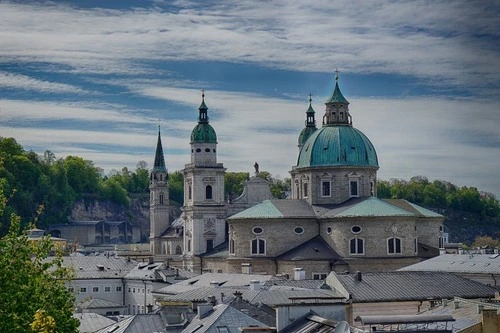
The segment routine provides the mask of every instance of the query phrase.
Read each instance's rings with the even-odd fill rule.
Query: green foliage
[[[490,248],[496,248],[500,247],[500,241],[488,236],[478,236],[474,241],[472,245],[474,247],[480,247],[487,246]]]
[[[174,201],[182,205],[184,200],[184,184],[183,173],[179,171],[176,171],[176,172],[169,174],[169,192],[170,200]]]
[[[79,322],[71,316],[74,306],[74,297],[67,289],[65,283],[71,277],[71,272],[62,266],[62,260],[59,255],[51,262],[46,261],[53,245],[47,237],[35,242],[29,241],[25,232],[21,227],[20,218],[14,214],[10,217],[11,221],[8,233],[0,239],[0,275],[2,283],[0,283],[0,332],[33,332],[32,327],[38,327],[45,328],[47,332],[56,332],[65,333],[78,332]],[[7,201],[0,189],[0,215],[4,215]]]
[[[290,178],[286,178],[282,179],[272,177],[272,176],[269,172],[265,171],[260,171],[262,172],[259,172],[258,176],[266,180],[270,183],[270,187],[273,197],[280,199],[282,199],[286,198],[287,194],[291,189],[291,180]]]
[[[249,172],[226,172],[224,178],[225,190],[224,197],[231,200],[236,198],[242,194],[244,186],[245,181],[249,180]]]
[[[479,214],[483,216],[494,217],[500,216],[500,204],[493,194],[479,192],[477,188],[464,186],[459,188],[453,184],[441,180],[437,180],[430,182],[426,177],[420,176],[415,176],[408,181],[397,179],[392,179],[388,181],[379,180],[377,186],[377,195],[381,198],[388,198],[405,199],[414,203],[426,206],[440,208],[451,208],[456,210]]]

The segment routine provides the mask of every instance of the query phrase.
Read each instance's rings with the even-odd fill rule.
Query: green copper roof
[[[363,166],[378,167],[378,161],[376,152],[374,147],[370,141],[362,132],[351,126],[327,126],[319,129],[311,134],[301,149],[298,156],[297,167],[324,166]]]
[[[198,123],[192,131],[191,136],[191,143],[217,143],[217,138],[216,133],[212,126],[209,124],[208,109],[205,103],[204,99],[205,95],[203,90],[202,101],[199,108],[199,112]]]
[[[275,206],[270,200],[266,200],[261,203],[247,209],[232,216],[231,215],[231,219],[236,218],[280,218],[285,217]]]
[[[306,114],[314,114],[315,112],[315,111],[312,106],[311,101],[310,99],[310,104],[308,110],[307,109]]]
[[[306,126],[301,132],[298,139],[298,145],[300,146],[304,145],[304,144],[307,140],[317,129],[318,128],[314,127]]]
[[[383,216],[416,216],[410,212],[389,203],[379,199],[375,197],[371,197],[339,213],[335,215],[336,218],[343,217],[360,217]]]
[[[343,95],[338,85],[338,81],[336,81],[335,87],[333,92],[331,96],[325,103],[325,104],[336,103],[342,103],[349,104],[349,103]],[[338,80],[338,79],[339,78],[335,79]]]
[[[206,123],[198,123],[192,131],[191,136],[191,143],[217,143],[217,138],[216,133],[212,126],[210,124]]]
[[[423,207],[417,205],[413,203],[409,202],[405,200],[405,201],[415,209],[421,214],[425,217],[442,217],[444,216],[440,214],[432,211]]]

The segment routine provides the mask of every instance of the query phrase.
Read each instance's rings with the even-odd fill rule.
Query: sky
[[[364,133],[376,147],[379,161],[378,179],[409,178],[419,175],[452,182],[460,186],[471,186],[500,196],[500,3],[492,1],[353,1],[349,0],[281,1],[248,1],[81,0],[75,1],[0,1],[0,136],[13,137],[26,149],[42,154],[48,148],[59,158],[75,154],[91,161],[106,172],[128,168],[134,170],[139,160],[153,165],[157,131],[160,124],[168,171],[181,170],[190,160],[189,135],[196,123],[203,88],[210,121],[218,135],[218,160],[230,171],[253,172],[254,161],[277,177],[287,178],[298,157],[297,138],[303,127],[310,93],[319,125],[325,110],[324,103],[335,85],[334,72],[338,69],[341,90],[350,103],[353,125]]]

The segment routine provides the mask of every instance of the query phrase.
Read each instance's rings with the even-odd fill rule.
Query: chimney
[[[210,287],[214,288],[218,288],[219,287],[219,283],[216,281],[211,281],[210,283]]]
[[[242,292],[238,291],[235,291],[233,294],[235,298],[242,298]]]
[[[213,305],[208,303],[203,303],[205,304],[200,304],[197,306],[197,310],[199,319],[202,319],[207,316],[207,314],[211,312],[213,309]]]
[[[362,281],[362,275],[361,271],[357,271],[356,274],[356,280],[360,282]]]
[[[216,301],[216,297],[213,295],[211,295],[207,297],[207,301],[213,306],[215,306],[217,302]]]
[[[305,280],[305,272],[303,268],[294,268],[294,280]]]
[[[479,304],[477,306],[477,313],[480,314],[483,312],[484,306],[485,305]]]
[[[154,257],[148,257],[148,264],[153,264],[154,262]]]
[[[456,300],[454,302],[454,308],[457,309],[460,307],[460,301]]]
[[[260,281],[258,280],[251,280],[250,283],[250,290],[256,291],[260,291],[261,286],[260,285]]]
[[[446,299],[442,299],[442,303],[443,307],[446,307],[448,304],[448,300]]]
[[[446,254],[446,249],[444,248],[439,248],[439,255],[443,255]]]
[[[241,264],[242,274],[252,274],[252,264],[250,263],[243,263]]]
[[[458,254],[463,254],[464,252],[462,248],[459,248],[458,250]]]
[[[498,332],[497,313],[497,309],[483,309],[481,318],[483,330],[481,331],[486,332]]]

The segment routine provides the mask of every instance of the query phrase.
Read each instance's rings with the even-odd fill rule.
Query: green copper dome
[[[202,101],[199,108],[199,112],[198,123],[192,131],[191,136],[191,143],[217,143],[217,138],[216,133],[212,126],[209,124],[208,109],[205,103],[204,97],[206,96],[203,89],[202,97]]]
[[[358,166],[379,167],[376,152],[371,142],[362,132],[351,126],[325,126],[314,132],[304,144],[300,151],[296,167],[327,166]]]
[[[217,138],[215,130],[213,128],[210,124],[206,123],[198,123],[192,131],[191,136],[191,143],[217,143]]]
[[[307,140],[317,129],[316,127],[305,127],[301,132],[299,135],[298,142],[299,147],[303,146]]]

